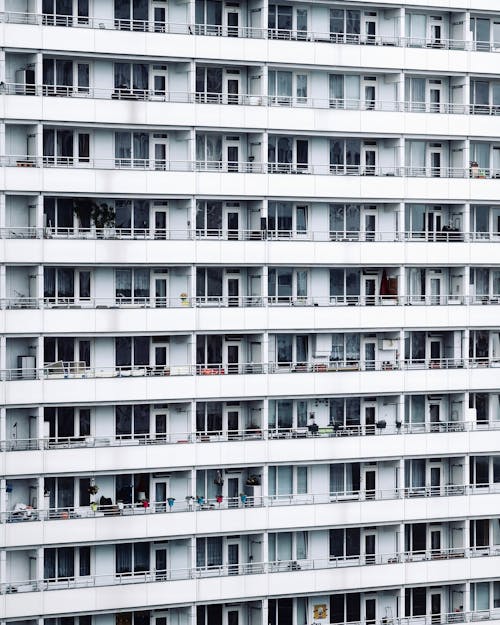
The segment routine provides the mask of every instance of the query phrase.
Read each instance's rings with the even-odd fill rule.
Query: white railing
[[[124,169],[147,170],[169,172],[208,172],[294,174],[379,177],[467,178],[478,179],[491,178],[500,179],[500,169],[465,167],[425,167],[358,165],[315,165],[303,163],[279,163],[247,161],[236,161],[232,162],[218,161],[160,160],[152,158],[80,158],[72,156],[7,155],[0,157],[0,165],[7,167],[25,167],[96,169]]]
[[[356,501],[364,502],[412,498],[447,497],[493,494],[498,495],[500,491],[500,483],[474,485],[446,484],[438,486],[404,487],[396,487],[388,489],[358,490],[349,490],[317,494],[294,494],[253,496],[241,493],[239,497],[229,498],[221,496],[211,499],[201,496],[186,496],[182,501],[172,498],[158,502],[150,501],[134,504],[124,504],[120,503],[101,505],[97,503],[89,506],[66,506],[44,509],[38,509],[22,504],[9,511],[0,514],[0,520],[7,523],[62,520],[67,521],[93,518],[138,516],[156,514],[169,514],[185,512],[229,511],[262,507],[341,504]]]
[[[325,425],[286,427],[277,426],[262,430],[258,428],[247,428],[243,430],[223,430],[134,435],[110,435],[30,438],[25,439],[19,438],[0,441],[0,451],[8,452],[34,450],[58,450],[84,448],[123,447],[146,445],[195,444],[271,440],[282,440],[314,438],[333,438],[351,436],[391,435],[486,431],[500,431],[500,421],[466,421],[408,422],[398,420],[393,423],[381,421],[372,425],[348,424],[336,422]]]
[[[500,47],[496,42],[425,37],[421,38],[401,36],[369,35],[350,33],[337,33],[305,30],[270,28],[262,28],[246,26],[227,26],[216,24],[175,23],[146,20],[100,18],[90,16],[84,16],[53,14],[44,14],[24,12],[5,12],[0,15],[1,21],[6,23],[89,28],[103,30],[123,30],[143,32],[212,36],[235,37],[286,40],[308,42],[323,42],[335,44],[427,48],[438,50],[472,50],[496,52]]]
[[[100,87],[71,85],[13,83],[8,82],[0,86],[0,94],[12,95],[84,98],[136,101],[145,101],[179,103],[193,103],[276,107],[293,107],[361,111],[404,112],[469,115],[473,114],[488,115],[500,115],[500,105],[475,105],[456,103],[437,103],[372,99],[322,98],[308,96],[300,97],[289,95],[278,95],[214,92],[198,92],[159,90],[145,88],[141,89],[125,87],[104,88]]]
[[[258,241],[287,241],[291,240],[321,242],[365,242],[372,243],[381,242],[385,243],[402,241],[407,242],[500,242],[500,231],[485,232],[463,232],[457,228],[447,227],[437,231],[382,231],[368,232],[344,230],[319,231],[313,230],[304,231],[279,229],[256,229],[252,230],[244,229],[233,230],[219,229],[164,229],[152,227],[148,228],[124,228],[112,226],[103,228],[61,227],[9,226],[11,227],[0,227],[0,238],[30,239],[35,238],[66,239],[90,239],[171,240],[203,240],[230,241],[235,240]]]
[[[134,297],[84,298],[65,296],[40,298],[19,296],[0,299],[0,309],[37,309],[51,310],[56,309],[134,309],[195,308],[298,307],[379,306],[384,305],[398,306],[417,305],[435,306],[454,305],[481,305],[485,304],[494,305],[500,304],[500,294],[466,296],[459,294],[441,295],[353,295],[317,297],[313,296],[240,296],[178,297],[174,298],[160,297]]]
[[[100,367],[88,366],[82,361],[59,361],[40,368],[13,368],[0,370],[0,381],[112,378],[135,377],[207,376],[261,374],[351,372],[360,372],[415,370],[468,369],[477,368],[500,368],[500,357],[460,358],[450,357],[446,358],[367,360],[344,359],[336,361],[299,362],[233,363],[223,364],[219,363],[190,365],[186,364],[156,365],[154,364]]]
[[[342,557],[296,559],[258,562],[245,562],[234,564],[211,565],[202,567],[171,569],[159,569],[121,573],[51,578],[7,583],[0,584],[0,594],[6,594],[17,592],[30,592],[109,586],[140,583],[147,583],[177,580],[185,580],[236,575],[269,574],[361,566],[396,564],[408,564],[413,562],[470,558],[487,556],[494,557],[500,555],[500,547],[494,547],[432,550],[416,552],[405,552],[364,554]]]

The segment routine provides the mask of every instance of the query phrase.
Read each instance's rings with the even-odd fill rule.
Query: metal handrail
[[[144,89],[121,87],[111,87],[107,88],[90,86],[84,87],[78,85],[38,84],[16,83],[7,82],[0,88],[0,92],[7,95],[40,96],[104,99],[108,100],[145,101],[179,103],[191,103],[279,107],[293,107],[361,111],[398,112],[475,115],[500,115],[500,105],[478,105],[447,102],[438,103],[406,101],[335,98],[321,98],[308,96],[300,97],[289,95],[280,95],[215,92],[199,92]]]
[[[160,22],[153,19],[147,20],[99,18],[91,16],[82,16],[8,11],[0,14],[1,21],[6,23],[38,25],[120,30],[126,30],[142,32],[163,33],[254,38],[263,38],[304,42],[318,42],[336,44],[428,48],[436,50],[471,50],[495,52],[499,50],[495,42],[428,37],[418,37],[371,35],[348,33],[321,32],[308,30],[263,28],[247,26],[227,26],[216,24],[201,24]]]
[[[0,583],[0,594],[9,594],[15,592],[29,592],[47,590],[59,590],[86,587],[95,587],[177,580],[184,580],[237,575],[268,574],[317,570],[355,566],[366,566],[396,564],[409,564],[415,562],[486,556],[495,557],[500,555],[500,547],[493,546],[482,548],[454,548],[413,552],[403,552],[364,554],[341,557],[292,559],[256,562],[251,561],[234,564],[226,564],[174,569],[155,569],[147,571],[80,576],[50,578]]]
[[[263,296],[259,295],[237,296],[223,296],[191,297],[187,296],[169,297],[94,297],[83,298],[66,296],[41,298],[19,296],[0,299],[0,310],[22,310],[26,309],[37,310],[84,309],[92,310],[107,309],[154,309],[177,308],[210,308],[285,307],[317,307],[376,306],[387,305],[398,306],[421,305],[431,306],[460,305],[500,305],[500,294],[478,295],[447,294],[435,295],[350,295],[334,296]]]
[[[280,242],[291,240],[321,242],[367,242],[372,243],[381,242],[385,243],[390,242],[459,242],[480,243],[500,240],[500,231],[485,232],[463,231],[454,228],[432,231],[378,231],[372,232],[341,230],[320,231],[316,230],[257,229],[251,230],[242,228],[237,230],[215,229],[164,229],[152,227],[148,228],[126,228],[111,226],[105,228],[15,226],[0,227],[0,238],[92,239],[165,240],[186,240],[229,241],[235,240]]]
[[[250,428],[239,430],[214,430],[138,435],[96,435],[61,437],[19,438],[0,441],[0,451],[8,452],[42,450],[40,451],[54,451],[67,449],[113,447],[124,447],[145,445],[196,444],[277,440],[283,440],[311,438],[334,438],[350,436],[357,436],[417,434],[459,432],[492,431],[500,430],[500,421],[464,421],[412,422],[397,421],[392,424],[387,422],[383,428],[376,425],[357,425],[335,422],[313,428],[307,426],[286,428],[277,426],[266,429]]]
[[[157,365],[153,364],[118,366],[87,366],[84,362],[74,361],[60,361],[40,367],[30,368],[12,368],[0,370],[0,381],[11,381],[73,379],[115,378],[130,377],[147,377],[245,375],[251,375],[294,373],[352,372],[361,373],[379,371],[463,369],[500,367],[500,357],[460,358],[451,357],[446,358],[366,360],[353,360],[347,359],[311,362],[266,362],[232,363],[183,364]]]
[[[116,503],[111,505],[65,506],[55,508],[39,509],[28,506],[0,513],[0,521],[8,523],[44,521],[64,521],[111,517],[116,518],[141,515],[223,511],[268,507],[306,505],[324,505],[348,503],[355,501],[369,502],[373,501],[439,497],[450,497],[492,494],[497,495],[500,491],[500,483],[474,485],[468,484],[444,484],[440,486],[405,487],[354,491],[349,490],[327,493],[313,493],[255,496],[243,494],[235,498],[221,497],[210,499],[200,495],[186,496],[184,500],[171,499],[166,501],[131,504]]]
[[[355,165],[316,165],[300,163],[241,161],[228,162],[224,161],[182,160],[160,160],[153,158],[81,158],[70,156],[7,155],[0,157],[0,165],[5,167],[44,168],[108,169],[145,170],[172,172],[202,172],[292,174],[379,177],[438,178],[469,179],[500,178],[500,169],[465,167],[430,167]]]

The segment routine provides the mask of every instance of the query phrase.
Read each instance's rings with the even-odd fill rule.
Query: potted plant
[[[91,198],[75,198],[73,202],[73,211],[78,218],[81,224],[93,224],[97,230],[104,230],[104,234],[106,234],[108,228],[114,227],[116,214],[114,208],[105,203],[98,203]]]
[[[88,488],[88,493],[93,496],[97,494],[99,490],[99,489],[98,485],[94,483],[95,484],[90,484]]]
[[[183,306],[188,307],[189,305],[188,297],[188,293],[184,292],[182,292],[179,297],[180,297],[182,307]]]
[[[174,505],[175,501],[175,498],[171,497],[168,497],[167,500],[168,505],[170,509],[172,509]]]
[[[249,486],[258,486],[261,484],[260,475],[254,474],[250,474],[247,479],[246,481],[246,485]]]

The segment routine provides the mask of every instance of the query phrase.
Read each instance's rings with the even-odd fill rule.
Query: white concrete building
[[[481,621],[500,624],[500,126],[500,5],[497,0],[271,1],[266,0],[0,0],[0,395],[0,625],[439,625]]]

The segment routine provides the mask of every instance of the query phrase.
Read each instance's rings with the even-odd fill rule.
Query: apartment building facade
[[[0,625],[427,625],[500,620],[500,255],[500,124],[500,8],[494,0],[283,1],[250,0],[0,0],[0,103],[0,311]]]

